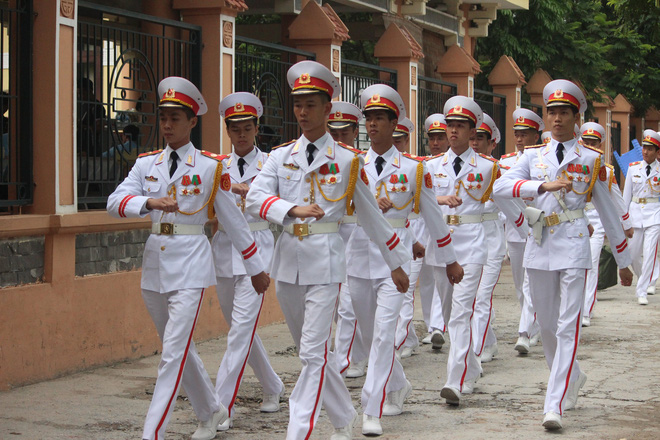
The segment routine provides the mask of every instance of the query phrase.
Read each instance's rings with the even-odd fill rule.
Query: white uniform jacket
[[[600,215],[603,225],[612,245],[615,258],[619,267],[626,267],[632,262],[617,210],[610,197],[605,174],[600,172],[600,164],[603,163],[600,151],[579,145],[575,139],[563,143],[565,150],[563,163],[559,164],[556,155],[557,141],[553,139],[549,144],[529,147],[517,163],[494,184],[494,198],[509,198],[536,197],[536,207],[544,212],[546,216],[565,211],[552,193],[537,194],[539,187],[546,181],[545,176],[546,172],[550,182],[562,177],[572,180],[573,190],[560,195],[569,210],[583,210],[587,202],[587,193],[592,185],[592,200]],[[531,235],[528,239],[525,250],[524,265],[527,268],[550,271],[572,268],[583,269],[591,269],[590,244],[586,218],[578,218],[572,221],[564,222],[543,228],[541,244],[539,246]]]
[[[441,206],[443,214],[461,216],[482,216],[484,212],[484,207],[492,188],[493,182],[499,174],[499,164],[495,159],[477,154],[473,149],[469,148],[460,156],[463,160],[462,167],[457,176],[452,165],[457,155],[451,150],[429,161],[428,166],[433,178],[433,185],[436,196],[444,196],[453,195],[462,198],[462,204],[456,208]],[[486,264],[488,252],[482,221],[452,225],[450,220],[449,227],[460,264]],[[521,234],[527,234],[527,230],[522,209],[516,204],[510,201],[502,201],[494,199],[495,204],[504,212],[507,217],[515,219],[513,223]],[[442,263],[429,258],[428,263],[435,266],[442,266]]]
[[[660,197],[660,163],[656,160],[651,165],[650,175],[646,176],[646,166],[649,165],[645,161],[635,162],[630,164],[628,170],[623,193],[624,205],[629,211],[630,217],[632,221],[632,226],[636,228],[643,228],[658,224],[660,224],[660,203],[656,202],[639,203],[634,201],[633,198],[656,198]]]
[[[523,238],[517,229],[513,221],[503,215],[500,217],[504,218],[505,226],[506,242],[514,242],[523,243],[527,241],[527,233]],[[502,156],[499,161],[501,169],[501,173],[504,174],[519,160],[523,153],[516,149],[516,151]],[[534,206],[534,202],[525,200],[516,199],[515,201],[522,210],[527,206]]]
[[[622,193],[616,181],[614,174],[614,170],[613,166],[605,163],[607,176],[606,182],[610,191],[610,195],[617,209],[617,211],[621,217],[621,222],[624,230],[627,230],[633,227],[628,211],[628,207],[625,203]],[[602,227],[598,214],[592,203],[586,205],[586,214],[590,224],[595,228]]]
[[[231,235],[234,246],[241,250],[249,275],[257,274],[266,268],[257,251],[256,245],[249,231],[247,223],[237,207],[230,191],[229,176],[223,168],[215,198],[211,200],[220,156],[211,157],[211,153],[202,153],[190,143],[177,150],[180,160],[177,170],[170,179],[168,159],[172,150],[168,147],[163,151],[145,155],[138,159],[127,177],[108,198],[107,211],[114,217],[143,217],[149,214],[153,223],[164,223],[202,225],[209,219],[209,204],[213,207],[220,222]],[[210,243],[206,235],[161,235],[151,234],[144,248],[141,288],[163,293],[184,288],[205,288],[216,283]],[[173,213],[145,209],[148,198],[159,198],[168,196],[176,198],[180,211]]]
[[[392,146],[383,156],[385,163],[380,175],[376,171],[375,160],[379,155],[370,148],[365,157],[365,170],[368,177],[370,191],[374,200],[386,197],[395,205],[383,215],[389,220],[402,222],[403,226],[395,228],[411,257],[412,255],[412,246],[417,239],[414,232],[405,227],[409,215],[415,205],[415,197],[418,187],[417,177],[420,166],[422,179],[419,197],[419,213],[424,220],[430,237],[426,252],[434,255],[434,261],[441,261],[443,265],[452,263],[457,260],[448,227],[442,217],[442,213],[436,201],[431,188],[431,181],[424,162],[407,157]],[[389,277],[389,272],[378,249],[370,240],[363,222],[359,222],[361,227],[356,228],[349,241],[347,257],[348,275],[366,279],[377,279]],[[407,273],[410,267],[406,267]]]
[[[390,271],[402,266],[411,260],[410,252],[380,212],[373,195],[365,183],[367,177],[363,170],[364,162],[359,151],[336,143],[328,133],[314,142],[318,150],[311,165],[307,164],[306,149],[310,142],[304,136],[293,142],[275,149],[259,174],[253,182],[247,197],[247,210],[253,215],[281,225],[317,222],[314,218],[300,219],[287,216],[290,208],[317,203],[326,213],[319,223],[339,223],[347,211],[346,195],[350,180],[353,161],[357,161],[357,178],[353,198],[358,218],[371,239],[378,245]],[[271,275],[276,280],[298,285],[314,285],[346,282],[346,263],[344,242],[338,233],[314,234],[299,238],[284,231],[275,245]]]
[[[216,277],[229,277],[247,274],[242,254],[233,246],[229,235],[224,230],[219,230],[213,237],[212,246],[216,273]],[[262,260],[269,268],[272,258],[274,243],[274,238],[267,221],[252,215],[245,209],[245,198],[239,195],[233,194],[237,206],[242,212],[246,220],[252,228],[260,229],[252,232],[258,251]],[[256,147],[244,157],[247,163],[242,177],[237,163],[239,158],[234,152],[225,162],[226,168],[230,175],[232,184],[245,184],[249,186],[261,170],[268,159],[268,154],[260,151]],[[226,257],[231,253],[231,258]]]

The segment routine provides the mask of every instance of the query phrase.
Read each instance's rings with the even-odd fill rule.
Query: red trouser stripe
[[[461,377],[460,384],[460,391],[462,391],[462,387],[467,373],[467,358],[470,350],[472,350],[472,328],[471,324],[472,318],[474,314],[474,308],[476,300],[476,294],[473,301],[472,308],[472,313],[470,316],[468,326],[469,324],[470,331],[469,338],[470,336],[469,343],[464,360],[464,371]],[[478,286],[481,280],[483,274],[483,270],[482,268],[479,281],[476,286]]]
[[[492,314],[493,298],[494,290],[499,280],[501,273],[501,269],[498,274],[498,278],[491,292],[490,299],[490,305],[487,324],[484,331],[483,336],[481,347],[479,347],[479,352],[476,356],[481,356],[485,343],[486,337],[489,327]]]
[[[201,307],[205,289],[202,289],[194,320],[190,332],[185,351],[179,369],[176,382],[171,396],[166,407],[162,417],[156,429],[155,436],[155,440],[158,440],[158,433],[164,423],[170,407],[177,394],[184,369],[193,335],[196,323]]]
[[[656,243],[656,246],[654,254],[654,260],[651,272],[651,277],[650,275],[649,283],[651,283],[652,282],[653,274],[657,258],[657,255],[658,243]],[[621,249],[622,250],[626,248]],[[619,252],[621,252],[620,250]]]
[[[392,360],[391,367],[384,385],[383,388],[382,398],[379,410],[379,416],[377,417],[381,418],[383,409],[384,403],[386,399],[386,388],[390,378],[393,370],[393,366],[395,359],[395,352],[393,349],[392,354]]]
[[[347,364],[340,372],[340,374],[342,374],[350,367],[351,361],[351,353],[353,344],[355,339],[357,327],[357,320],[355,320],[354,327],[353,335],[348,349],[346,358]]]

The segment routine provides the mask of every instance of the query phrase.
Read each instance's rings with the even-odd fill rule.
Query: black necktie
[[[178,166],[178,162],[179,158],[177,153],[173,151],[170,156],[170,157],[172,161],[169,172],[171,178],[173,176],[176,171]]]
[[[310,166],[314,159],[314,155],[316,151],[316,147],[314,144],[310,143],[306,148],[307,154],[307,156],[308,166],[309,164]]]
[[[376,169],[378,175],[380,175],[383,169],[383,164],[385,163],[385,159],[381,156],[378,156],[375,161],[375,165]]]
[[[651,167],[652,166],[648,165],[646,167],[646,175],[648,176],[650,175]]]
[[[559,165],[560,164],[563,162],[564,156],[564,145],[561,143],[560,142],[557,146],[556,154]]]
[[[244,166],[246,163],[246,161],[242,157],[238,159],[239,174],[240,172],[241,178],[244,174]]]
[[[461,158],[457,156],[454,160],[453,164],[453,168],[456,176],[460,173],[462,166],[462,162]]]

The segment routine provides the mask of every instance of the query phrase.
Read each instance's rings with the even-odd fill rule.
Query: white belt
[[[445,215],[444,217],[447,225],[457,225],[464,224],[481,223],[483,216],[481,215]]]
[[[660,198],[656,197],[649,197],[645,198],[633,197],[632,200],[634,202],[640,204],[656,203],[660,202]]]
[[[494,221],[499,219],[499,214],[495,212],[491,213],[486,213],[482,214],[482,221]]]
[[[587,203],[586,204],[584,210],[586,211],[590,211],[595,209],[595,205],[593,203],[589,202]]]
[[[320,234],[337,233],[339,229],[339,222],[329,222],[321,223],[315,222],[313,223],[300,223],[290,224],[284,227],[284,231],[292,235],[299,237],[300,240],[309,235]]]
[[[341,221],[342,224],[356,224],[357,222],[357,216],[355,215],[350,215],[352,216],[344,215]]]
[[[258,231],[265,230],[269,229],[269,222],[263,221],[259,222],[256,222],[248,223],[250,231],[253,232]],[[226,232],[223,226],[219,223],[218,224],[218,231],[225,232]]]
[[[549,215],[545,215],[543,219],[545,226],[554,226],[561,223],[575,220],[584,217],[584,212],[581,208],[576,210],[569,210],[558,214],[553,212],[553,213]]]
[[[153,223],[151,230],[152,234],[165,235],[200,235],[204,234],[203,225],[197,224],[185,224],[163,223]]]
[[[408,219],[411,220],[420,218],[420,214],[413,212],[412,212],[408,215]]]

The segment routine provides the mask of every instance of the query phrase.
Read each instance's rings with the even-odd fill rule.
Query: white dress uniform
[[[368,356],[368,352],[364,345],[363,337],[353,310],[348,283],[346,281],[341,284],[340,295],[337,309],[334,348],[334,358],[341,376],[356,377],[363,375]],[[328,128],[343,128],[357,126],[363,117],[361,110],[354,104],[342,101],[333,101],[331,112],[328,119]],[[339,232],[346,247],[349,239],[357,223],[357,215],[343,217]]]
[[[229,194],[230,182],[219,155],[199,151],[189,143],[176,149],[176,156],[169,144],[164,150],[141,155],[125,179],[108,198],[107,211],[114,217],[143,217],[149,214],[153,222],[152,232],[145,245],[142,269],[142,295],[163,344],[157,379],[143,431],[143,439],[163,439],[180,385],[184,387],[200,423],[198,430],[207,429],[202,438],[214,431],[215,426],[205,426],[225,422],[226,410],[219,402],[212,384],[192,341],[196,321],[201,307],[204,290],[215,283],[211,246],[203,231],[204,222],[217,215],[220,223],[231,233],[233,245],[242,250],[246,269],[251,276],[263,272],[264,266],[246,222]],[[160,107],[186,107],[199,116],[207,111],[207,106],[197,88],[187,80],[179,77],[169,77],[159,83]],[[170,197],[177,200],[178,211],[170,213],[146,209],[148,198],[157,198]],[[199,438],[196,431],[192,438]]]
[[[630,241],[630,250],[633,257],[633,269],[638,277],[636,289],[636,295],[641,305],[647,298],[647,290],[651,282],[654,269],[658,264],[657,259],[657,248],[660,235],[660,163],[656,160],[649,164],[644,161],[630,163],[623,192],[624,204],[628,207],[634,231],[633,237]],[[643,144],[660,147],[660,135],[652,130],[645,130]]]
[[[590,202],[585,205],[585,215],[593,228],[593,232],[590,238],[590,246],[592,261],[592,266],[587,272],[585,287],[585,299],[582,314],[582,326],[590,326],[594,307],[597,301],[596,297],[598,282],[600,256],[605,237],[605,231],[593,203]],[[606,167],[608,187],[613,201],[619,213],[624,230],[629,230],[632,226],[622,194],[614,175],[614,169],[612,165],[605,164]],[[582,139],[595,139],[599,141],[603,139],[605,135],[605,130],[601,125],[594,122],[587,122],[580,127],[580,131]]]
[[[230,419],[233,414],[233,408],[246,365],[249,364],[262,386],[265,395],[275,395],[277,400],[283,392],[285,386],[271,367],[265,347],[256,332],[259,316],[263,305],[264,295],[256,293],[243,263],[242,255],[232,244],[231,239],[223,227],[219,227],[212,241],[212,245],[217,281],[217,294],[223,315],[230,328],[227,338],[227,347],[218,370],[216,381],[216,388],[220,401],[228,410]],[[226,167],[231,179],[231,184],[245,184],[249,186],[266,162],[268,155],[260,151],[256,147],[242,158],[233,152],[226,162]],[[263,112],[261,103],[256,96],[242,91],[227,96],[220,103],[219,110],[225,120],[240,121],[258,118]],[[236,206],[240,208],[248,224],[262,260],[268,265],[272,259],[274,240],[268,222],[245,212],[245,197],[234,194]]]
[[[584,284],[587,270],[591,267],[587,222],[583,215],[583,210],[590,194],[612,244],[618,267],[627,267],[631,261],[626,241],[617,212],[609,193],[601,168],[601,155],[599,151],[578,145],[576,138],[562,143],[563,159],[559,164],[557,156],[558,142],[553,139],[548,145],[528,148],[514,167],[495,183],[494,192],[495,198],[535,197],[537,208],[545,213],[545,218],[541,215],[538,220],[543,226],[541,230],[535,224],[531,227],[538,235],[528,237],[524,259],[530,282],[530,292],[541,329],[544,351],[550,372],[544,408],[544,426],[548,429],[561,428],[561,417],[567,403],[566,395],[575,395],[587,377],[580,370],[576,357],[581,325],[581,311],[584,301]],[[544,91],[546,105],[573,105],[583,112],[587,101],[576,85],[564,80],[549,82]],[[539,188],[545,181],[553,181],[560,177],[572,180],[572,191],[538,194]]]
[[[474,349],[476,355],[480,361],[490,361],[497,350],[497,339],[492,325],[495,317],[493,306],[493,293],[499,279],[503,260],[506,254],[506,244],[503,220],[499,217],[500,210],[490,197],[484,207],[482,221],[486,239],[487,252],[488,256],[478,288],[474,306],[474,315],[472,321],[472,330]],[[484,121],[476,133],[485,133],[491,141],[499,144],[500,134],[492,118],[484,112]]]

